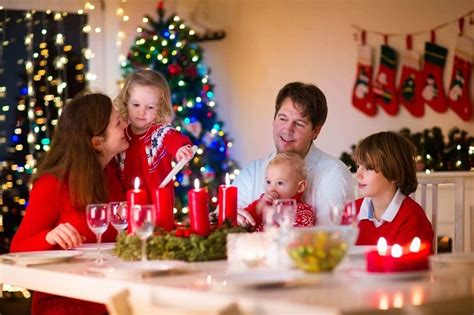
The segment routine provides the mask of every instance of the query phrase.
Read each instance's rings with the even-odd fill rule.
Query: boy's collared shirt
[[[366,219],[372,221],[375,227],[379,227],[385,222],[392,222],[398,212],[400,208],[402,203],[406,197],[402,192],[398,189],[389,205],[383,213],[381,219],[382,220],[377,220],[374,215],[374,210],[373,203],[371,198],[364,198],[364,199],[361,205],[360,210],[358,217],[359,222]]]

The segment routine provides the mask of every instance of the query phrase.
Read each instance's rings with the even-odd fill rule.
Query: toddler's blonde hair
[[[157,106],[157,123],[171,123],[174,117],[174,113],[171,102],[171,95],[169,86],[163,75],[151,69],[140,69],[128,75],[124,83],[123,87],[114,101],[117,108],[122,118],[128,119],[127,105],[130,99],[130,91],[135,86],[147,86],[155,88],[159,94],[159,98]]]
[[[297,176],[299,176],[298,180],[305,180],[307,177],[307,172],[304,160],[301,156],[295,153],[291,152],[285,152],[281,153],[278,153],[269,163],[267,167],[281,165],[286,165],[290,167],[294,171]]]

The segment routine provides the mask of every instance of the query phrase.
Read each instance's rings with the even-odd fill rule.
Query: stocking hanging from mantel
[[[369,116],[373,116],[377,113],[377,109],[374,105],[372,99],[372,95],[370,87],[371,84],[373,68],[372,63],[372,49],[370,46],[363,44],[358,47],[357,71],[356,75],[356,79],[353,90],[352,95],[352,102],[353,106]]]
[[[401,75],[398,87],[398,99],[399,105],[405,107],[414,117],[422,117],[424,114],[424,107],[423,103],[417,101],[415,91],[417,80],[420,70],[420,54],[417,52],[412,50],[412,39],[411,35],[408,35],[406,40],[407,44],[407,49],[401,53],[400,63],[401,65]]]
[[[381,52],[379,68],[374,80],[372,87],[374,98],[374,106],[381,106],[388,114],[393,116],[398,113],[399,107],[397,97],[395,81],[397,64],[396,51],[388,45],[381,45]]]
[[[443,79],[442,75],[445,64],[448,51],[447,49],[432,42],[425,42],[424,65],[419,77],[419,82],[416,87],[417,99],[424,105],[428,105],[438,112],[444,112],[448,109],[443,83]]]
[[[459,36],[457,41],[452,72],[447,98],[449,107],[455,111],[463,120],[468,121],[472,116],[472,106],[470,98],[470,81],[472,65],[473,45],[471,40],[463,36]]]

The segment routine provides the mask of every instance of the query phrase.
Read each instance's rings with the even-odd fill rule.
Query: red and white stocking
[[[381,106],[388,114],[393,116],[397,114],[399,109],[396,91],[395,82],[397,62],[396,61],[396,51],[387,45],[381,45],[381,55],[379,68],[373,84],[372,89],[374,96],[374,102],[375,106]]]
[[[470,81],[472,65],[472,42],[465,37],[459,36],[457,42],[451,78],[447,98],[449,107],[453,109],[463,120],[468,121],[472,115],[472,107],[470,97]]]
[[[398,101],[400,105],[405,107],[413,116],[418,117],[422,117],[424,114],[424,106],[422,102],[417,102],[415,94],[415,90],[417,79],[420,69],[420,53],[410,50],[402,52],[401,59],[401,75],[398,87]]]
[[[419,77],[419,80],[416,85],[416,89],[417,97],[419,101],[432,107],[436,112],[445,112],[447,109],[447,105],[442,76],[448,50],[443,47],[430,42],[425,43],[424,65]]]
[[[372,101],[372,94],[370,88],[372,77],[373,66],[372,65],[372,51],[370,46],[366,45],[362,45],[358,47],[357,73],[352,95],[352,102],[353,106],[360,110],[364,113],[369,116],[373,116],[376,114],[377,110]]]

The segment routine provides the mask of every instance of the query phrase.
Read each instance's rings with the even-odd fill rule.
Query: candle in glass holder
[[[408,249],[396,244],[390,247],[387,246],[386,241],[382,238],[379,239],[376,250],[369,251],[366,255],[366,261],[367,271],[372,272],[400,272],[425,270],[429,268],[428,261],[428,257],[430,254],[430,244],[427,242],[422,242],[418,237],[414,237]]]
[[[192,233],[197,234],[203,236],[207,236],[210,232],[209,212],[209,208],[208,193],[206,189],[199,187],[199,180],[195,178],[194,185],[194,189],[189,190],[188,195],[189,218],[190,222],[190,226]]]
[[[174,229],[174,217],[173,213],[174,199],[174,189],[170,187],[160,187],[155,190],[153,196],[153,201],[157,212],[155,225],[160,228],[161,228],[169,232]]]
[[[237,224],[237,187],[230,185],[230,180],[228,172],[225,178],[225,185],[220,185],[218,193],[219,206],[218,215],[218,222],[221,226],[225,220],[231,221],[234,226]]]
[[[131,210],[133,205],[143,205],[147,204],[147,194],[145,190],[141,189],[140,188],[140,181],[139,177],[136,177],[134,181],[134,189],[131,189],[127,191],[127,193],[128,217],[131,218],[130,213]],[[127,230],[129,234],[132,233],[132,227],[130,223]]]

